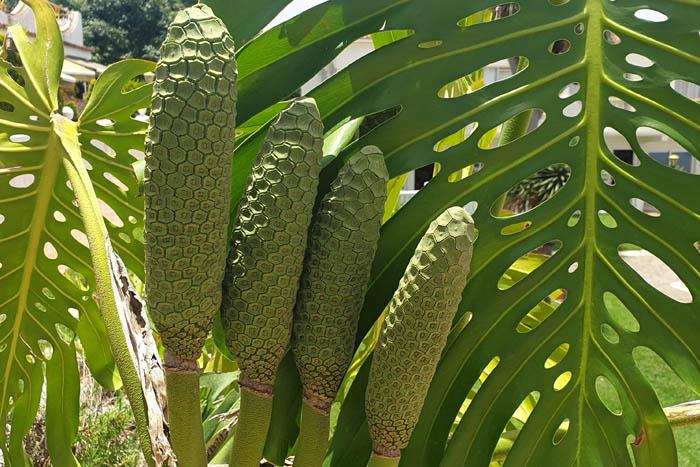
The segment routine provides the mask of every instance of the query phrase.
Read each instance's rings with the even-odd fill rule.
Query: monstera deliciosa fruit
[[[507,465],[676,465],[673,436],[655,393],[637,366],[632,351],[641,346],[654,349],[691,388],[700,393],[699,296],[700,187],[697,176],[662,166],[645,152],[638,136],[650,127],[663,133],[697,159],[700,152],[700,107],[670,87],[672,82],[696,83],[700,52],[696,0],[645,2],[637,0],[546,0],[511,2],[500,0],[330,0],[264,32],[258,33],[291,0],[204,0],[226,24],[236,42],[239,79],[237,143],[232,182],[232,210],[236,206],[270,122],[288,105],[283,102],[356,40],[373,33],[378,49],[338,72],[311,92],[329,132],[349,120],[389,110],[393,116],[343,149],[326,152],[318,195],[324,197],[344,160],[368,144],[382,149],[391,178],[436,162],[440,170],[428,185],[384,224],[358,329],[358,345],[386,307],[420,238],[439,213],[454,205],[468,205],[480,234],[474,250],[471,276],[415,431],[400,465],[487,465],[491,459]],[[93,284],[88,252],[75,242],[83,228],[61,162],[67,157],[57,142],[61,129],[51,117],[58,107],[56,95],[62,53],[55,20],[41,1],[32,0],[40,27],[34,43],[13,32],[23,67],[2,61],[0,76],[0,361],[2,365],[0,418],[12,417],[10,440],[2,443],[5,457],[21,458],[21,441],[37,409],[42,384],[41,348],[54,350],[46,364],[48,445],[57,466],[69,456],[77,412],[77,375],[72,344],[64,344],[55,323],[77,330],[93,372],[105,384],[113,384],[113,368],[90,290],[77,290],[58,273],[73,270]],[[107,227],[115,247],[130,268],[140,274],[142,213],[129,165],[142,149],[145,125],[130,117],[148,102],[149,87],[122,94],[124,81],[150,69],[143,61],[116,65],[101,77],[78,124],[82,153],[96,193],[122,222]],[[363,407],[370,361],[345,383],[327,465],[364,466],[372,451]],[[302,391],[292,357],[288,353],[276,378],[273,417],[264,456],[279,464],[293,450]],[[502,210],[504,194],[520,182],[554,164],[565,164],[571,175],[552,199],[516,216]],[[648,251],[670,266],[689,291],[681,302],[664,295],[630,267],[620,254],[631,244]],[[490,84],[473,81],[486,66],[507,60],[517,73]],[[614,132],[632,151],[616,152],[607,143]],[[657,208],[658,217],[639,209],[640,200]],[[80,310],[77,322],[68,308]]]

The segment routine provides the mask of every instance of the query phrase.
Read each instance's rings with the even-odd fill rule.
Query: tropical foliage
[[[645,152],[636,135],[645,127],[657,129],[698,158],[700,133],[698,104],[671,89],[672,81],[694,82],[700,58],[696,0],[669,0],[652,6],[636,0],[544,0],[537,2],[441,1],[439,8],[427,0],[330,0],[262,34],[258,33],[289,1],[206,0],[227,25],[238,46],[239,85],[238,132],[232,199],[236,204],[267,126],[291,95],[348,46],[365,35],[382,31],[383,46],[342,70],[309,94],[316,99],[327,129],[395,108],[400,112],[328,151],[319,192],[324,194],[345,157],[361,146],[372,144],[382,148],[391,177],[437,162],[440,170],[429,184],[385,223],[360,323],[359,352],[334,409],[337,419],[327,465],[365,466],[371,447],[363,408],[375,322],[380,317],[420,237],[436,215],[452,205],[470,205],[480,232],[467,288],[419,423],[400,465],[486,465],[493,460],[509,465],[676,465],[673,435],[657,396],[636,364],[640,347],[656,351],[691,389],[700,393],[700,352],[698,334],[700,191],[696,176],[661,165]],[[21,440],[35,416],[45,380],[48,447],[56,465],[70,465],[77,417],[77,373],[72,331],[81,339],[92,372],[106,387],[119,385],[94,297],[95,283],[73,182],[69,187],[66,160],[76,161],[93,188],[115,249],[133,272],[142,275],[142,206],[130,164],[141,157],[145,124],[131,116],[148,104],[148,85],[123,95],[122,86],[131,78],[151,70],[148,62],[129,61],[116,64],[100,78],[74,131],[81,144],[67,149],[61,120],[55,117],[61,55],[54,19],[33,0],[40,27],[35,43],[13,30],[22,66],[0,63],[0,282],[0,388],[0,419],[13,421],[9,439],[0,434],[5,459],[23,459]],[[279,465],[293,451],[301,393],[293,361],[288,355],[280,369],[266,457]],[[503,210],[503,195],[523,181],[551,166],[566,167],[570,175],[550,198],[516,215]],[[629,266],[622,253],[632,244],[666,263],[689,292],[680,300],[665,295]],[[515,75],[489,85],[474,85],[474,73],[504,58],[515,65]],[[617,131],[636,154],[630,163],[618,158],[606,142]],[[232,408],[235,385],[209,377],[207,384]],[[214,403],[208,399],[205,420],[210,437],[228,427],[216,422]],[[648,215],[635,200],[654,205],[660,216]]]

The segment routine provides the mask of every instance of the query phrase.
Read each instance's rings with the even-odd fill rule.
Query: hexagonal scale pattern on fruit
[[[228,346],[235,357],[243,375],[259,384],[273,384],[278,366],[288,349],[291,335],[293,311],[307,243],[308,232],[316,196],[323,146],[323,126],[315,103],[311,98],[294,101],[271,125],[260,152],[254,163],[245,194],[239,204],[231,253],[227,263],[222,310],[222,318]]]
[[[352,156],[340,171],[314,217],[295,313],[292,348],[305,393],[313,396],[328,404],[333,401],[353,356],[356,330],[377,245],[386,199],[386,187],[388,176],[382,151],[370,145]]]
[[[375,445],[392,450],[400,450],[406,447],[420,414],[427,391],[444,347],[467,280],[476,233],[472,219],[463,208],[453,207],[442,213],[430,226],[418,245],[392,298],[381,336],[373,357],[366,397],[366,412],[371,436]]]
[[[156,70],[151,120],[146,143],[145,202],[145,251],[147,304],[152,318],[166,348],[183,359],[197,359],[212,324],[213,317],[220,306],[221,286],[227,249],[226,237],[229,214],[232,157],[235,126],[236,87],[237,72],[234,55],[234,44],[224,25],[206,5],[196,5],[178,13],[167,33]]]

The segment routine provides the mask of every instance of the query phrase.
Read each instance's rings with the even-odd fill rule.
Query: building
[[[67,87],[81,83],[88,83],[104,71],[105,66],[92,62],[92,49],[84,45],[82,17],[80,12],[67,10],[62,7],[52,4],[55,12],[63,40],[65,58],[61,75],[62,85]],[[22,25],[31,37],[36,33],[34,14],[30,7],[21,1],[17,2],[10,10],[10,2],[6,0],[0,0],[0,34],[5,36],[9,27],[16,24]]]

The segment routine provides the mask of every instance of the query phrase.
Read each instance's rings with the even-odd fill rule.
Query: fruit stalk
[[[294,465],[297,467],[317,467],[323,464],[329,444],[330,414],[328,410],[315,407],[305,400],[302,407],[301,424]]]
[[[262,391],[246,386],[245,382],[241,382],[241,397],[238,421],[236,425],[229,464],[230,467],[259,467],[262,457],[272,412],[273,400],[271,388]]]
[[[177,455],[178,465],[187,466],[197,466],[206,465],[206,456],[203,432],[196,424],[201,422],[201,415],[199,385],[199,379],[200,371],[196,362],[192,361],[182,361],[166,350],[165,363],[166,386],[168,401],[168,417],[171,443]]]

